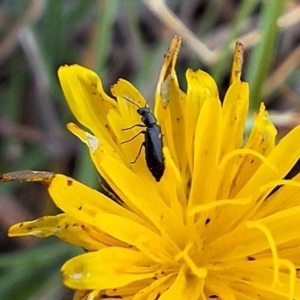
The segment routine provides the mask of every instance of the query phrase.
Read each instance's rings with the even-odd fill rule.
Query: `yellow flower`
[[[224,299],[229,300],[276,299],[300,299],[300,282],[298,270],[300,266],[300,174],[289,180],[284,178],[300,157],[300,126],[294,129],[276,145],[275,141],[276,131],[262,103],[249,136],[244,143],[244,127],[248,109],[248,85],[240,80],[242,60],[242,45],[237,43],[231,77],[231,84],[222,103],[219,98],[216,84],[208,74],[202,71],[186,70],[187,92],[180,90],[175,71],[175,65],[181,42],[179,37],[175,36],[165,57],[156,92],[154,113],[163,135],[165,170],[160,180],[156,181],[146,163],[144,150],[133,165],[143,138],[143,134],[124,144],[142,129],[136,126],[129,130],[122,130],[142,123],[136,106],[127,100],[133,101],[140,107],[145,107],[146,103],[142,95],[128,82],[122,79],[111,87],[112,98],[104,93],[99,77],[93,72],[78,65],[61,67],[58,73],[62,88],[71,110],[81,124],[88,128],[90,134],[72,123],[68,124],[68,129],[86,143],[95,166],[110,189],[105,195],[63,175],[31,172],[7,174],[2,176],[3,181],[15,179],[30,181],[42,181],[48,185],[48,190],[55,203],[65,213],[11,226],[9,236],[34,235],[40,237],[55,235],[70,243],[84,248],[87,252],[66,262],[62,269],[65,285],[77,291],[74,299],[170,299]]]

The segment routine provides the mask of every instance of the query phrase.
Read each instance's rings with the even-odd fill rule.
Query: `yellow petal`
[[[268,115],[265,109],[265,105],[262,103],[260,107],[259,113],[254,115],[255,119],[255,123],[252,129],[246,144],[245,147],[250,148],[259,152],[265,155],[267,155],[274,149],[275,145],[275,139],[277,132],[274,125],[268,120]]]
[[[178,82],[175,70],[175,66],[181,42],[181,38],[179,36],[175,36],[172,41],[166,55],[165,54],[163,65],[160,73],[155,96],[155,108],[154,112],[159,124],[162,128],[162,132],[164,137],[164,144],[168,147],[172,157],[180,171],[185,171],[185,167],[187,163],[187,160],[185,152],[185,129],[183,117],[185,101],[185,95],[179,88]]]
[[[119,240],[124,242],[137,248],[147,256],[156,262],[161,264],[166,263],[171,263],[173,255],[176,253],[177,249],[172,247],[173,245],[168,244],[165,240],[162,239],[160,235],[137,223],[121,217],[116,215],[100,213],[96,217],[98,228]],[[166,251],[170,251],[169,253]]]
[[[79,122],[88,128],[99,138],[107,141],[113,143],[111,137],[111,132],[108,127],[107,118],[107,114],[110,109],[114,109],[116,106],[116,102],[104,93],[101,82],[97,74],[90,70],[77,65],[65,66],[59,68],[58,74],[64,94],[73,113]]]
[[[163,300],[176,299],[180,300],[181,299],[187,299],[186,296],[186,287],[187,283],[186,281],[185,272],[183,268],[181,268],[174,282],[167,291],[162,294],[159,299]]]
[[[132,113],[136,115],[136,111],[137,107],[145,107],[146,103],[145,100],[139,91],[128,81],[123,79],[119,79],[117,83],[111,86],[111,91],[114,96],[118,99],[118,105],[120,109],[120,113],[122,114],[123,109],[128,110],[127,106],[132,106]],[[136,105],[136,106],[133,104],[129,104],[131,103],[127,101],[128,100],[133,101]],[[127,100],[126,99],[123,98],[127,98]]]
[[[245,149],[250,149],[254,150],[263,155],[267,157],[275,147],[275,139],[277,131],[272,123],[267,119],[267,114],[264,106],[262,103],[259,114],[256,117],[255,123],[248,140],[245,146]],[[259,167],[261,166],[262,162],[259,158],[251,155],[246,155],[236,159],[238,162],[238,167],[234,169],[236,169],[236,174],[233,180],[235,183],[231,189],[230,196],[235,196],[240,189],[252,176]]]
[[[179,171],[172,158],[169,152],[167,147],[163,147],[163,151],[165,159],[165,171],[163,176],[160,182],[159,189],[158,191],[162,200],[167,204],[176,215],[176,216],[182,220],[186,219],[185,218],[186,200],[186,184],[182,183],[182,178]],[[168,189],[164,188],[168,185]]]
[[[192,176],[192,183],[189,202],[189,209],[198,204],[203,204],[215,200],[219,182],[218,165],[220,147],[221,119],[221,106],[219,101],[215,98],[211,98],[205,102],[201,111],[197,124],[195,140],[194,161],[194,168]]]
[[[97,214],[102,212],[113,213],[135,221],[142,224],[145,222],[137,216],[99,192],[90,188],[67,176],[57,174],[50,183],[48,190],[50,194],[57,206],[72,217],[92,225],[97,225],[95,217]]]
[[[272,268],[266,268],[268,267],[260,268],[255,266],[255,264],[249,264],[248,268],[244,268],[243,278],[241,280],[240,272],[242,271],[239,269],[232,269],[227,270],[227,279],[225,276],[223,277],[226,283],[232,286],[234,290],[240,292],[236,294],[241,297],[243,295],[248,295],[251,297],[248,299],[270,299],[274,300],[289,299],[289,300],[298,299],[300,295],[300,279],[293,279],[293,284],[295,288],[291,292],[291,279],[290,274],[287,274],[284,269],[281,273],[280,271],[279,277],[280,283],[274,285],[272,282],[273,271]],[[228,280],[228,277],[231,278],[231,284]]]
[[[62,240],[66,242],[83,248],[89,251],[97,250],[105,246],[102,243],[92,237],[92,229],[87,227],[86,224],[75,219],[66,214],[60,214],[55,216],[46,216],[33,221],[30,221],[13,225],[8,232],[9,236],[24,236],[31,235],[43,238],[51,236],[56,236]]]
[[[239,81],[235,81],[229,88],[226,94],[222,107],[222,137],[220,153],[221,160],[229,153],[241,147],[243,143],[244,128],[248,110],[249,102],[249,89],[248,84]],[[221,184],[218,194],[218,198],[223,198],[230,197],[233,189],[231,184],[236,181],[235,177],[236,177],[241,164],[241,155],[235,155],[226,166],[226,173],[223,174],[223,178],[220,180]],[[254,159],[251,155],[249,159]]]
[[[253,198],[253,203],[259,199],[262,195],[261,187],[273,181],[279,180],[284,177],[296,162],[300,155],[300,140],[297,138],[300,134],[300,126],[292,130],[288,135],[284,137],[267,158],[268,163],[264,162],[242,187],[240,186],[241,190],[234,196],[237,198],[247,198],[250,194]],[[229,209],[223,212],[224,218],[219,215],[219,220],[225,221],[224,225],[220,229],[220,233],[229,231],[238,223],[242,222],[249,217],[248,215],[251,211],[248,206],[241,206],[238,215],[236,213],[236,208],[233,206],[227,208]],[[263,192],[266,194],[272,190],[275,186],[271,186]],[[247,166],[244,166],[243,174],[246,173]],[[270,167],[271,164],[277,168],[275,169]],[[234,217],[230,216],[238,216],[239,221]],[[249,207],[253,209],[253,206]]]
[[[172,283],[173,282],[176,275],[174,274],[167,274],[169,275],[165,275],[161,278],[159,278],[149,285],[143,289],[142,289],[136,293],[132,299],[133,300],[156,299],[154,298],[156,298],[166,291]]]
[[[279,187],[281,188],[275,192],[266,199],[262,204],[259,209],[255,214],[254,219],[260,219],[282,210],[294,207],[299,205],[300,194],[300,190],[298,186],[291,184],[287,185]],[[291,183],[300,183],[300,172],[292,179]]]
[[[141,252],[133,250],[115,247],[100,249],[99,251],[87,253],[74,258],[68,261],[62,268],[64,279],[64,283],[69,287],[75,289],[106,289],[122,287],[132,282],[154,277],[157,269],[154,267],[148,266],[149,262]],[[138,272],[139,265],[143,270],[143,272]]]
[[[241,82],[236,82],[230,86],[226,94],[222,107],[222,145],[221,156],[225,155],[229,152],[236,149],[240,148],[243,144],[243,140],[244,128],[248,110],[249,102],[249,87],[247,83]]]
[[[224,282],[225,281],[220,278],[219,272],[213,272],[210,277],[208,277],[205,283],[206,295],[209,299],[216,299],[221,298],[219,299],[234,300],[238,300],[235,296],[234,290],[230,287],[230,285]]]
[[[72,123],[68,123],[67,126],[68,130],[69,130],[83,142],[88,146],[89,150],[90,156],[96,168],[101,175],[102,173],[101,164],[101,160],[103,155],[108,155],[113,157],[121,161],[122,161],[123,156],[122,152],[120,148],[113,147],[104,140],[100,140],[96,137],[78,127],[76,124]]]
[[[98,154],[99,156],[99,152],[104,152],[109,154],[109,155],[119,159],[121,158],[117,155],[119,154],[115,149],[115,148],[110,145],[103,140],[101,141],[97,138],[89,133],[83,130],[73,123],[68,123],[67,125],[67,129],[69,130],[83,142],[88,146],[92,156]]]
[[[135,174],[129,170],[122,164],[110,157],[103,157],[102,166],[105,171],[104,177],[108,183],[130,209],[142,218],[146,220],[161,232],[165,232],[179,247],[185,244],[186,239],[185,228],[182,222],[159,196],[160,195],[156,192],[155,185],[153,185],[154,188],[149,188],[149,182],[145,182],[142,180]],[[118,173],[114,171],[118,169]]]
[[[199,115],[203,105],[206,101],[212,97],[218,99],[218,90],[216,85],[213,79],[207,73],[200,70],[195,72],[190,69],[188,69],[186,73],[187,82],[188,86],[187,90],[185,110],[185,116],[189,116],[185,120],[186,151],[188,156],[189,161],[190,169],[193,169],[193,159],[194,155],[193,151],[194,149],[195,131]]]
[[[196,276],[191,276],[188,274],[186,274],[187,281],[187,285],[185,295],[185,299],[188,300],[198,300],[201,296],[204,296],[203,290],[204,290],[206,279],[200,278],[199,278]]]
[[[222,236],[211,243],[207,250],[212,257],[225,261],[226,260],[238,260],[238,259],[253,255],[262,251],[270,249],[269,243],[265,235],[260,231],[255,228],[250,228],[244,223],[231,232]],[[297,224],[300,211],[300,206],[285,210],[272,215],[266,218],[256,221],[267,227],[272,236],[277,246],[297,238],[300,234],[300,229]]]
[[[240,197],[251,194],[255,195],[258,191],[260,187],[268,182],[281,179],[287,174],[294,165],[298,159],[300,155],[300,139],[298,138],[300,134],[300,125],[291,131],[288,135],[286,135],[274,149],[267,158],[270,163],[277,166],[278,172],[271,171],[269,166],[267,166],[264,162],[252,177],[248,181],[243,187],[237,196]]]

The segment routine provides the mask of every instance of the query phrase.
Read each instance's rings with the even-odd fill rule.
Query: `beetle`
[[[161,127],[157,124],[157,120],[154,116],[150,109],[145,104],[145,107],[140,107],[134,102],[127,98],[123,97],[124,99],[137,107],[137,113],[141,116],[141,120],[144,124],[136,124],[130,127],[122,129],[123,131],[131,129],[135,127],[142,127],[146,129],[141,131],[140,132],[128,140],[122,142],[121,144],[123,144],[133,140],[141,134],[144,134],[144,141],[141,145],[137,156],[135,160],[131,164],[135,163],[140,155],[143,147],[145,148],[145,157],[147,166],[149,170],[157,182],[159,182],[164,173],[165,167],[165,159],[163,155],[163,142],[162,138]]]

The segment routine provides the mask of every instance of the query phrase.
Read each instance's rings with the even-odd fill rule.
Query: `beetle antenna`
[[[136,103],[126,97],[123,96],[123,97],[125,100],[139,108],[140,108]]]
[[[149,100],[149,96],[148,95],[145,105],[145,107],[148,107]]]

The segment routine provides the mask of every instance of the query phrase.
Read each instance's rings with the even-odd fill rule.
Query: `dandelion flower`
[[[300,299],[300,225],[300,174],[289,180],[285,178],[300,156],[300,127],[296,127],[277,144],[275,142],[276,130],[269,120],[263,103],[254,118],[254,125],[248,138],[244,140],[244,128],[248,110],[249,89],[247,83],[240,81],[242,62],[242,45],[237,43],[233,63],[230,86],[224,98],[220,101],[216,84],[208,74],[200,70],[194,71],[190,69],[186,70],[187,92],[181,90],[176,76],[175,65],[182,38],[175,36],[165,56],[155,95],[155,105],[153,113],[162,130],[165,171],[159,181],[155,180],[146,164],[144,148],[134,164],[132,164],[144,139],[144,134],[137,135],[143,129],[132,125],[141,124],[141,117],[132,101],[139,107],[145,107],[145,100],[138,90],[126,80],[121,79],[111,87],[112,98],[103,91],[101,81],[95,73],[78,65],[60,67],[58,73],[63,92],[73,113],[85,130],[72,123],[67,124],[68,129],[88,146],[91,158],[102,178],[110,188],[110,193],[101,193],[63,175],[28,171],[3,175],[2,180],[44,181],[55,204],[64,212],[56,216],[47,216],[34,221],[14,225],[9,230],[9,236],[32,235],[42,237],[54,235],[67,242],[84,248],[87,252],[67,261],[62,268],[65,285],[76,291],[74,299],[118,299],[203,300],[208,299],[243,300],[264,299],[269,300]]]

